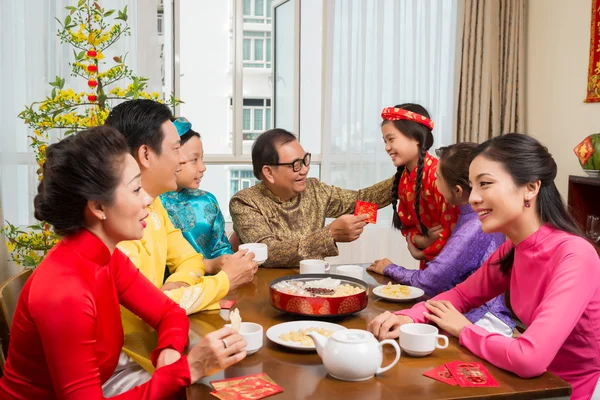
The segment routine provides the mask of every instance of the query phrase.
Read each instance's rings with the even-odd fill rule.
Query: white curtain
[[[435,124],[434,135],[434,147],[451,144],[453,136],[454,94],[458,0],[336,0],[326,2],[325,49],[324,117],[322,178],[325,182],[342,187],[356,189],[365,187],[393,175],[396,170],[385,152],[380,129],[382,107],[408,102],[420,103],[429,111]],[[398,263],[414,265],[400,234],[391,229],[391,207],[379,213],[377,226],[369,226],[359,241],[341,247],[341,257],[335,262],[369,262],[376,258],[388,257]]]
[[[70,45],[60,43],[56,35],[59,26],[55,19],[63,20],[68,12],[63,8],[68,5],[76,5],[76,0],[24,0],[16,1],[2,0],[0,18],[0,92],[2,96],[0,142],[0,217],[3,225],[5,219],[16,225],[26,226],[34,222],[32,201],[37,189],[36,165],[27,136],[32,133],[22,120],[17,117],[26,105],[43,99],[51,93],[51,87],[47,84],[58,75],[66,79],[65,88],[71,87],[75,90],[88,90],[82,78],[71,78],[68,62],[74,61]],[[156,3],[140,0],[100,0],[101,6],[106,9],[116,8],[121,9],[128,5],[129,24],[131,28],[131,37],[125,37],[104,55],[109,59],[115,54],[129,53],[127,62],[137,74],[150,77],[149,91],[160,91],[161,84],[156,13]],[[6,257],[3,239],[0,254],[0,281],[4,278],[2,265]]]

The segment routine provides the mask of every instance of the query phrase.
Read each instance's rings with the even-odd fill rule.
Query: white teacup
[[[330,263],[323,260],[313,259],[309,259],[300,261],[300,274],[322,274],[329,271],[330,267]]]
[[[241,322],[239,333],[247,343],[245,349],[248,355],[254,354],[262,347],[263,343],[263,327],[257,323],[247,322]],[[224,326],[231,328],[231,324],[227,324]]]
[[[365,269],[360,266],[356,265],[343,265],[341,266],[337,266],[336,268],[336,272],[338,275],[342,275],[352,277],[361,280],[363,280],[363,276]]]
[[[268,257],[268,246],[263,243],[247,243],[239,245],[239,250],[247,250],[250,252],[254,253],[255,257],[252,259],[260,265],[266,261]]]
[[[437,327],[428,324],[412,323],[403,325],[400,328],[399,344],[403,351],[414,357],[421,357],[429,355],[437,348],[443,349],[448,347],[448,338],[444,335],[440,335]],[[438,344],[440,339],[443,341],[443,345]]]

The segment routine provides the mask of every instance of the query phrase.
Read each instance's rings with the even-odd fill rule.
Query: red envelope
[[[211,392],[212,395],[222,400],[240,400],[251,399],[255,400],[260,399],[274,395],[283,391],[283,389],[277,385],[255,377],[248,377],[237,384],[217,391]]]
[[[457,386],[458,384],[446,366],[442,365],[431,370],[425,372],[423,375],[439,381],[453,386]]]
[[[273,384],[277,384],[265,373],[258,373],[260,374],[255,374],[239,377],[230,378],[222,380],[211,381],[210,383],[216,391],[232,386],[234,386],[238,384],[247,378],[259,378]]]
[[[500,386],[497,382],[483,365],[482,363],[476,362],[453,361],[445,364],[448,369],[460,387],[496,387]]]
[[[355,216],[365,214],[369,214],[369,218],[365,222],[372,223],[376,223],[377,219],[377,212],[378,208],[377,204],[357,200],[356,202],[354,214]]]
[[[223,309],[231,309],[236,302],[236,300],[227,300],[223,299],[225,300],[220,300],[219,304],[222,310]]]

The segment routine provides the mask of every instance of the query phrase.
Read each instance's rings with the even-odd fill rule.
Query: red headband
[[[434,125],[433,121],[426,117],[416,113],[399,108],[395,107],[387,107],[382,110],[381,116],[384,120],[388,120],[392,121],[397,120],[409,120],[420,124],[425,126],[431,130],[433,130]]]

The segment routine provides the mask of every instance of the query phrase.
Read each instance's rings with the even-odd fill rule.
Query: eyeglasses
[[[298,158],[292,161],[293,162],[285,163],[268,164],[266,165],[275,166],[291,166],[294,172],[298,172],[301,170],[302,166],[303,165],[307,167],[310,165],[311,159],[311,153],[306,153],[303,159]]]

